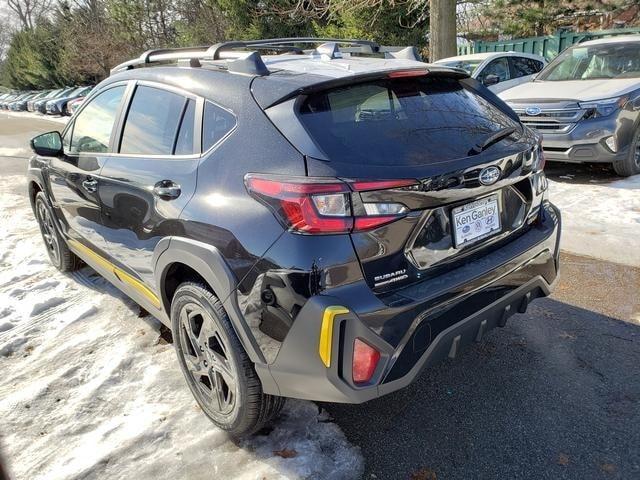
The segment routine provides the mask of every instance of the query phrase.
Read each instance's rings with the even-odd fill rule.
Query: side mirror
[[[60,134],[57,130],[39,135],[31,139],[30,144],[33,151],[39,156],[52,157],[63,155],[62,139]]]
[[[483,83],[485,86],[489,86],[494,85],[500,82],[500,78],[496,75],[492,74],[489,74],[484,78]]]

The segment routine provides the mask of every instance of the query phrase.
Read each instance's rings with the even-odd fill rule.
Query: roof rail
[[[365,53],[374,53],[378,52],[380,47],[376,42],[367,40],[305,37],[293,37],[289,38],[278,38],[258,40],[222,42],[214,45],[209,48],[209,52],[215,60],[223,58],[222,52],[240,48],[260,48],[269,49],[273,47],[283,46],[297,44],[317,44],[330,43],[354,45],[364,47]]]
[[[179,66],[197,67],[201,65],[200,61],[232,60],[227,66],[229,71],[235,73],[264,76],[270,73],[257,50],[273,50],[285,53],[292,53],[301,54],[305,51],[297,46],[301,44],[318,45],[312,54],[332,58],[341,58],[341,52],[338,45],[348,45],[343,51],[351,53],[372,54],[384,54],[385,58],[420,60],[419,55],[415,47],[382,47],[373,41],[365,40],[304,37],[293,37],[243,41],[228,41],[209,46],[148,50],[138,57],[118,65],[111,70],[111,75],[140,66],[156,63],[176,61]]]

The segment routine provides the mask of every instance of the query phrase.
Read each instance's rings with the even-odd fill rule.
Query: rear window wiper
[[[478,143],[469,150],[468,154],[469,156],[481,153],[483,151],[490,146],[511,135],[516,132],[516,127],[508,127],[494,133],[482,141]]]

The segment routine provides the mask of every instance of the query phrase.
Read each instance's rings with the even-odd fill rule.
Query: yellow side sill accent
[[[103,257],[92,250],[92,249],[73,239],[68,239],[68,244],[73,248],[81,252],[89,257],[103,268],[113,273],[121,281],[126,284],[128,284],[150,301],[156,308],[160,309],[161,305],[159,299],[155,293],[140,281],[130,275],[114,265]]]
[[[332,347],[333,339],[333,330],[334,320],[337,315],[349,313],[348,309],[342,306],[330,306],[325,308],[323,315],[320,333],[319,346],[319,355],[324,365],[329,368],[331,364]]]

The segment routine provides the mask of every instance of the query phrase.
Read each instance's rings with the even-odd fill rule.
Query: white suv
[[[571,162],[590,162],[611,163],[619,175],[628,176],[640,173],[640,34],[607,38],[580,43],[564,51],[539,74],[534,81],[503,92],[499,96],[517,112],[523,123],[544,135],[543,146],[547,160]]]
[[[527,53],[511,52],[492,52],[488,53],[480,53],[447,58],[439,60],[434,63],[463,69],[486,86],[495,94],[532,80],[535,74],[541,71],[546,64],[544,57]]]

